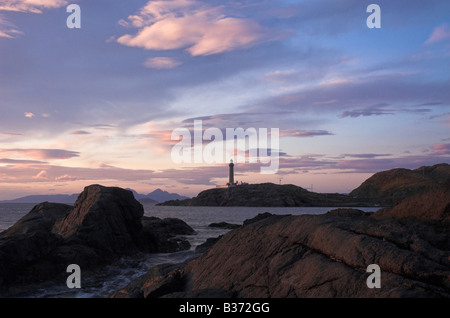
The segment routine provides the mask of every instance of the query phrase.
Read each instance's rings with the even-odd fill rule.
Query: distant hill
[[[166,191],[164,191],[160,189],[157,189],[147,195],[147,197],[158,202],[162,202],[170,200],[181,200],[188,199],[188,197],[184,196],[174,193],[170,193]]]
[[[412,170],[400,168],[376,173],[364,182],[357,188],[350,193],[353,198],[370,202],[377,202],[383,205],[393,205],[410,196],[427,191],[438,189],[446,182],[450,179],[450,165],[445,163],[429,166],[425,166]]]
[[[8,200],[0,201],[0,203],[33,203],[50,202],[67,204],[72,205],[74,204],[78,197],[78,194],[67,195],[63,194],[56,194],[54,195],[31,195],[11,200]]]
[[[146,195],[145,194],[141,194],[132,189],[128,188],[125,189],[128,190],[132,192],[136,200],[138,200],[141,204],[145,204],[149,205],[153,204],[154,205],[158,203],[159,202],[150,198]]]
[[[303,188],[293,185],[280,185],[272,183],[264,183],[260,184],[246,184],[231,188],[215,188],[206,190],[201,192],[195,197],[191,199],[166,201],[158,205],[208,206],[243,206],[288,207],[317,206],[325,206],[329,207],[338,206],[368,206],[366,202],[356,200],[346,195],[334,193],[326,194],[311,192]]]
[[[72,205],[74,204],[78,197],[78,194],[73,194],[69,195],[63,194],[56,194],[52,195],[32,195],[21,197],[16,199],[0,201],[0,203],[36,203],[47,202],[60,203]],[[180,199],[179,200],[187,199],[187,197],[174,193],[169,193],[169,192],[158,189],[148,194],[141,194],[132,189],[129,188],[125,189],[133,192],[135,199],[139,201],[143,204],[156,204],[163,201]]]

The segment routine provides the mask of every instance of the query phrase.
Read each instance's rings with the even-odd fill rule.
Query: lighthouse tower
[[[229,182],[227,184],[228,186],[232,186],[236,185],[234,183],[234,164],[232,159],[230,160],[229,169]]]

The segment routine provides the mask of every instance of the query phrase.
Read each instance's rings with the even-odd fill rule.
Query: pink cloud
[[[55,178],[55,181],[60,182],[75,181],[79,179],[76,177],[71,176],[67,174],[60,176]]]
[[[47,171],[43,170],[41,170],[37,175],[33,176],[33,179],[40,180],[48,180],[48,176]]]
[[[34,160],[18,160],[5,158],[1,158],[3,159],[0,159],[0,163],[6,164],[17,165],[28,165],[33,164],[31,165],[38,164],[46,164],[46,162]]]
[[[74,157],[78,157],[80,153],[61,149],[0,149],[0,153],[12,154],[29,158],[38,159],[68,159]]]
[[[8,12],[15,12],[34,13],[38,14],[42,13],[44,9],[52,9],[61,7],[67,4],[69,2],[65,0],[2,0],[0,3],[0,12],[4,11]],[[7,21],[0,15],[0,37],[9,38],[15,38],[17,34],[22,34],[22,32],[16,29],[14,25]]]
[[[281,130],[280,133],[280,137],[302,137],[300,138],[310,137],[321,136],[334,135],[334,134],[328,131],[324,130]]]
[[[435,150],[439,155],[450,155],[450,144],[446,144],[440,143],[442,144],[437,144],[431,147],[431,149]]]
[[[1,15],[0,16],[0,37],[9,38],[13,38],[18,34],[20,34],[23,33],[16,29],[15,25],[13,24],[8,21]],[[1,12],[1,8],[0,10]]]
[[[432,33],[429,38],[425,41],[425,44],[431,44],[439,42],[448,39],[450,39],[450,25],[448,24],[442,24],[434,29]]]
[[[138,27],[138,33],[134,35],[127,34],[118,38],[117,42],[124,45],[143,48],[149,50],[163,50],[184,49],[192,56],[210,55],[246,47],[252,45],[263,37],[263,31],[261,26],[250,19],[230,17],[225,15],[224,6],[212,7],[198,1],[188,0],[173,0],[169,1],[150,1],[137,14],[128,17],[129,22],[122,20],[120,25]]]
[[[91,134],[90,132],[83,130],[77,130],[70,133],[72,135],[86,135]]]
[[[42,13],[42,9],[46,9],[62,7],[68,3],[66,0],[8,0],[4,1],[1,1],[0,6],[0,11],[28,12],[35,13]]]
[[[0,135],[9,137],[22,136],[22,134],[20,133],[4,132],[0,132]]]

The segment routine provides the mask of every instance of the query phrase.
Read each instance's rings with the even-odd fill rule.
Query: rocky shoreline
[[[83,275],[89,275],[125,256],[135,256],[145,253],[166,253],[189,249],[190,245],[188,241],[179,237],[181,235],[194,234],[194,230],[183,221],[176,219],[164,219],[145,217],[143,206],[136,200],[130,191],[119,188],[92,185],[85,188],[78,198],[74,206],[45,202],[37,205],[14,225],[0,234],[0,296],[7,297],[27,291],[32,287],[50,285],[56,282],[65,282],[67,265],[78,264],[83,271]]]
[[[221,222],[210,226],[232,229],[221,237],[210,239],[196,249],[197,257],[183,263],[158,265],[108,297],[115,298],[297,298],[311,297],[343,298],[378,297],[383,298],[450,297],[450,185],[447,183],[440,188],[427,191],[408,197],[392,208],[367,213],[356,209],[336,209],[322,215],[275,215],[263,213],[238,225]],[[190,243],[179,235],[192,235],[195,231],[182,220],[144,217],[142,206],[128,190],[91,185],[82,192],[74,206],[44,202],[37,205],[13,226],[0,234],[0,297],[10,297],[37,286],[44,287],[67,279],[66,267],[70,264],[78,264],[83,270],[83,275],[93,274],[123,257],[133,257],[150,253],[168,253],[190,249]],[[380,267],[381,288],[369,288],[367,267],[374,264]]]
[[[347,298],[397,298],[450,297],[450,187],[439,189],[440,195],[433,191],[410,197],[407,202],[391,209],[383,209],[373,214],[354,209],[338,209],[322,215],[280,216],[266,213],[244,223],[242,227],[231,231],[207,246],[201,257],[182,264],[155,267],[145,275],[110,296],[115,298],[156,297],[173,298],[223,297],[254,298],[302,298],[306,297]],[[369,274],[366,269],[372,264],[377,264],[381,270],[380,280],[382,288],[368,288],[367,281]],[[426,213],[429,206],[434,208],[432,215]]]

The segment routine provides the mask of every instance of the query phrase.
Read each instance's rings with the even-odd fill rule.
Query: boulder
[[[85,245],[93,248],[99,252],[104,257],[112,257],[115,255],[122,255],[133,254],[139,251],[143,245],[142,238],[142,226],[141,219],[144,213],[143,205],[135,200],[132,192],[124,189],[113,187],[105,187],[98,185],[93,185],[86,188],[80,195],[75,203],[74,208],[62,219],[56,222],[53,231],[62,237],[66,244],[74,244]]]
[[[173,218],[168,218],[162,219],[155,217],[144,217],[142,219],[144,237],[147,247],[146,249],[154,253],[163,253],[174,252],[182,250],[186,250],[190,248],[190,243],[186,240],[178,236],[183,235],[193,235],[197,233],[194,230],[182,220]]]
[[[36,281],[43,281],[42,277],[51,277],[55,270],[59,269],[57,263],[48,263],[46,259],[51,258],[51,254],[62,242],[62,238],[51,232],[55,222],[63,217],[73,207],[63,204],[45,202],[35,206],[28,214],[23,217],[11,227],[0,234],[0,292],[14,283],[23,284]]]
[[[12,226],[0,234],[0,238],[2,237],[11,236],[19,234],[28,234],[38,232],[51,232],[55,222],[63,218],[72,208],[72,206],[64,204],[44,202],[33,207],[31,211],[20,219]]]

